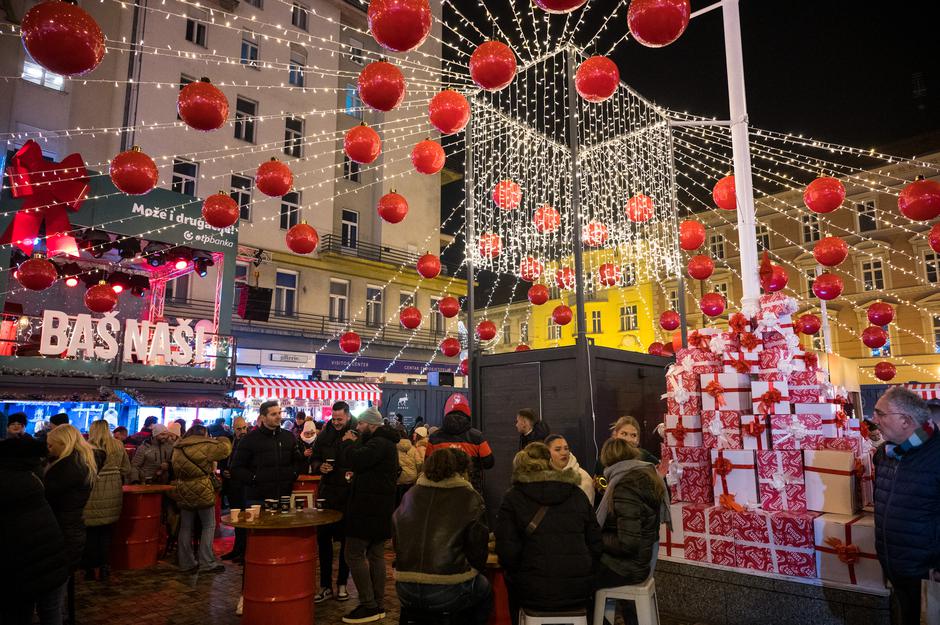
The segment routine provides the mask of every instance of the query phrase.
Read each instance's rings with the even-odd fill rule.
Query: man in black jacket
[[[228,500],[229,508],[245,509],[245,497],[243,485],[232,477],[230,466],[233,458],[241,442],[248,433],[248,425],[244,417],[238,417],[233,420],[234,440],[232,453],[228,458],[218,461],[218,467],[222,474],[223,492]],[[235,538],[232,550],[220,557],[224,560],[242,561],[244,556],[247,543],[247,530],[235,528]]]
[[[277,401],[269,401],[261,404],[259,411],[259,428],[248,433],[240,442],[232,460],[230,471],[233,479],[242,484],[245,489],[245,502],[247,506],[263,503],[265,499],[278,499],[283,495],[290,495],[302,460],[294,438],[290,433],[280,427],[281,419],[281,409]]]
[[[478,492],[482,493],[483,485],[483,470],[491,469],[496,462],[488,442],[480,430],[471,427],[469,407],[466,403],[455,403],[449,412],[444,415],[442,427],[430,435],[425,456],[429,456],[438,450],[445,448],[460,449],[466,453],[471,460],[470,481],[474,488]]]
[[[375,408],[369,408],[359,416],[358,437],[352,432],[345,433],[340,451],[340,461],[352,468],[353,478],[345,517],[346,525],[346,558],[359,594],[359,605],[341,620],[345,623],[368,623],[384,618],[385,561],[384,557],[385,543],[392,536],[391,519],[395,506],[396,483],[400,470],[397,447],[400,436],[395,429],[384,424],[381,414]]]
[[[544,442],[545,438],[551,433],[548,426],[533,409],[524,408],[517,411],[515,426],[520,435],[519,440],[519,451],[523,450],[529,443],[536,442]]]

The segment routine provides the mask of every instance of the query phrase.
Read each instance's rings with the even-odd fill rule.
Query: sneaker
[[[333,592],[331,588],[327,587],[321,587],[320,591],[315,595],[314,602],[319,603],[325,601],[333,596]]]
[[[239,616],[241,616],[243,612],[243,596],[240,596],[236,607],[235,614]]]
[[[378,608],[371,608],[360,605],[348,614],[342,617],[342,622],[347,623],[365,623],[378,621],[385,617],[385,613]]]
[[[346,585],[339,585],[337,590],[336,599],[338,601],[347,601],[349,598],[349,594]]]

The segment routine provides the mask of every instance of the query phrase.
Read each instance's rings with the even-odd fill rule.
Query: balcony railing
[[[415,253],[404,249],[387,246],[380,246],[356,240],[353,245],[348,245],[349,241],[344,242],[341,237],[333,234],[328,234],[321,238],[318,248],[319,254],[333,254],[358,258],[377,262],[388,263],[396,266],[405,265],[413,266],[417,260],[425,252],[421,251]],[[448,263],[442,260],[442,275],[451,276],[462,276],[464,272],[460,264]]]

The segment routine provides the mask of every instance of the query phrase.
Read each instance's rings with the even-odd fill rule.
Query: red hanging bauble
[[[607,226],[601,222],[591,221],[583,226],[582,231],[582,242],[586,245],[593,247],[602,247],[607,242],[609,234]]]
[[[383,220],[389,223],[399,223],[404,219],[408,212],[409,207],[405,198],[393,190],[389,193],[382,196],[378,203],[378,213]]]
[[[630,221],[641,223],[650,220],[654,215],[654,206],[652,198],[643,194],[639,194],[629,198],[627,206],[627,215]]]
[[[444,167],[446,158],[445,151],[438,142],[429,139],[420,142],[415,146],[411,154],[411,158],[414,168],[420,173],[428,175],[439,173]]]
[[[103,280],[96,285],[89,288],[84,295],[84,302],[86,306],[90,311],[101,314],[110,312],[116,305],[118,301],[118,295],[108,283]]]
[[[826,300],[832,300],[839,296],[843,292],[844,286],[843,281],[839,276],[829,273],[823,273],[815,278],[812,289],[814,293],[819,299]]]
[[[275,158],[271,158],[270,160],[261,164],[256,171],[255,182],[256,187],[263,193],[270,197],[282,197],[291,191],[293,183],[293,175],[289,166]]]
[[[825,266],[832,267],[839,265],[847,258],[849,250],[847,244],[842,238],[835,236],[828,236],[819,240],[814,247],[813,254],[817,262]]]
[[[179,92],[177,107],[181,119],[192,128],[202,131],[212,131],[222,127],[227,119],[229,108],[228,100],[221,90],[211,84],[208,78],[202,78],[201,80],[187,84]]]
[[[446,318],[452,318],[457,316],[461,309],[460,303],[458,299],[451,296],[447,296],[438,301],[437,307],[442,316]]]
[[[463,376],[467,376],[469,372],[469,360],[465,358],[461,360],[459,367],[460,372]]]
[[[736,210],[736,195],[735,180],[733,175],[728,175],[718,181],[713,188],[713,199],[717,207],[726,210]]]
[[[515,347],[514,351],[517,352],[522,352],[531,351],[531,348],[526,344],[520,344]]]
[[[544,270],[544,265],[539,260],[532,257],[525,257],[520,263],[520,275],[523,280],[530,282],[536,281],[542,274]]]
[[[883,302],[875,302],[868,307],[867,314],[868,321],[876,326],[885,326],[889,324],[893,321],[895,313],[894,309],[890,304]]]
[[[468,122],[471,114],[469,103],[464,96],[452,90],[444,90],[433,97],[429,105],[429,116],[431,124],[443,134],[447,135],[456,133],[462,130]]]
[[[315,228],[304,222],[295,225],[289,229],[286,235],[286,244],[292,252],[303,255],[312,253],[317,248],[319,241],[319,236]]]
[[[369,30],[378,44],[387,49],[397,52],[406,52],[418,48],[425,40],[431,30],[432,14],[428,0],[370,0],[367,12]]]
[[[399,314],[401,326],[411,330],[418,328],[420,326],[422,319],[422,314],[415,306],[409,306],[402,309]]]
[[[796,326],[797,331],[807,335],[814,335],[818,333],[821,328],[821,320],[818,316],[811,314],[804,314],[797,319]]]
[[[700,300],[700,307],[703,313],[710,317],[720,316],[725,310],[726,303],[724,298],[721,294],[712,292],[704,294]]]
[[[693,251],[699,248],[705,242],[706,232],[704,225],[697,221],[693,220],[683,220],[680,225],[679,237],[681,248],[686,251]]]
[[[781,265],[771,264],[769,273],[760,276],[761,285],[767,293],[771,293],[779,291],[785,288],[788,282],[789,277],[785,269]]]
[[[874,374],[878,379],[886,382],[891,380],[895,377],[897,372],[896,368],[892,363],[885,361],[881,361],[874,366]]]
[[[502,242],[498,234],[492,233],[483,233],[478,240],[478,247],[481,257],[488,258],[494,258],[499,256],[501,252]]]
[[[345,353],[350,354],[358,352],[361,346],[361,337],[355,332],[350,331],[343,334],[339,340],[339,348]]]
[[[871,349],[877,349],[882,347],[888,342],[888,336],[885,330],[878,326],[868,326],[862,333],[861,337],[864,344]]]
[[[831,177],[819,177],[807,185],[803,195],[804,204],[812,211],[816,213],[829,213],[837,209],[845,199],[846,193],[844,186],[839,180]]]
[[[616,63],[604,56],[594,56],[585,60],[578,66],[575,76],[575,85],[577,93],[585,100],[592,103],[600,103],[610,98],[615,92],[619,83],[620,77]]]
[[[598,268],[598,275],[597,273],[598,284],[610,288],[618,286],[621,284],[623,278],[623,274],[620,266],[613,263],[603,263]]]
[[[704,280],[710,277],[714,271],[715,266],[713,261],[708,255],[697,255],[690,258],[688,264],[688,275],[693,278],[699,280]]]
[[[678,352],[682,347],[682,341],[681,330],[677,330],[673,333],[671,343],[668,345],[671,346],[674,352]]]
[[[218,193],[211,195],[205,199],[202,208],[202,216],[205,222],[214,228],[223,229],[227,228],[238,222],[240,215],[240,208],[237,202],[224,192],[220,190]]]
[[[532,305],[541,305],[547,302],[550,296],[549,290],[545,285],[539,284],[533,284],[528,290],[527,295],[528,299]]]
[[[555,277],[556,286],[562,290],[573,290],[576,285],[575,272],[569,267],[563,267],[556,270]]]
[[[492,197],[495,204],[503,210],[513,210],[519,207],[521,200],[521,188],[517,183],[511,180],[502,180],[495,185],[492,193]]]
[[[654,342],[649,345],[648,350],[648,354],[653,355],[659,356],[663,356],[664,345],[660,342]]]
[[[143,195],[152,190],[158,182],[159,172],[155,162],[136,145],[131,149],[120,153],[112,159],[110,167],[110,176],[113,183],[119,190],[130,195]]]
[[[907,185],[899,194],[898,203],[899,211],[906,217],[915,221],[929,221],[940,215],[940,183],[932,180],[926,180],[923,176],[919,176],[915,181]]]
[[[19,284],[25,288],[34,291],[42,291],[48,288],[56,281],[58,274],[56,267],[52,262],[40,256],[35,256],[21,263],[17,268],[14,275]]]
[[[564,326],[571,322],[573,315],[572,309],[566,305],[560,304],[553,309],[552,316],[554,323],[560,326]]]
[[[105,54],[105,38],[98,24],[90,14],[76,4],[57,0],[50,0],[33,6],[23,17],[20,28],[23,44],[34,61],[53,73],[68,76],[77,76],[85,74],[96,68]]]
[[[469,69],[472,80],[483,89],[490,91],[498,91],[509,85],[515,77],[517,67],[515,55],[510,47],[503,43],[495,41],[487,41],[477,47],[471,55],[469,62]]]
[[[457,338],[451,337],[447,337],[441,341],[439,348],[443,355],[447,357],[455,357],[461,352],[461,343]]]
[[[940,253],[940,223],[936,223],[931,229],[928,236],[928,241],[930,246],[935,252]]]
[[[690,0],[632,0],[627,13],[627,21],[630,32],[637,41],[646,47],[662,47],[670,44],[679,38],[688,26],[691,16]]]
[[[417,272],[426,279],[432,279],[436,277],[440,274],[442,268],[440,258],[434,254],[426,253],[417,260],[416,266]]]
[[[534,0],[535,5],[548,13],[557,14],[561,14],[573,12],[585,4],[588,0]]]
[[[354,127],[347,131],[344,140],[344,151],[350,160],[362,164],[369,164],[375,161],[381,152],[381,140],[377,132],[363,123],[358,126]]]
[[[560,215],[558,211],[548,204],[543,204],[536,209],[533,215],[533,224],[537,232],[544,234],[554,232],[560,226]]]
[[[406,84],[402,72],[394,65],[385,61],[378,61],[367,64],[361,71],[357,79],[357,86],[359,95],[362,101],[373,109],[384,112],[388,112],[396,108],[403,100],[405,94]]]
[[[660,320],[660,324],[663,329],[669,331],[675,330],[680,326],[681,320],[679,313],[672,310],[667,310],[661,314]]]
[[[494,322],[487,320],[481,320],[476,327],[476,335],[479,340],[484,341],[488,341],[494,338],[497,333],[497,328]]]

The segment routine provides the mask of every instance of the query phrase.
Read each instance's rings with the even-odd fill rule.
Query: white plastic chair
[[[519,625],[588,625],[586,610],[577,610],[562,612],[543,612],[531,610],[527,610],[522,608],[519,613]]]
[[[596,591],[595,597],[593,625],[604,625],[606,606],[608,599],[628,601],[633,602],[636,608],[637,620],[638,625],[660,625],[654,577],[651,575],[646,581],[640,584],[601,589]]]

